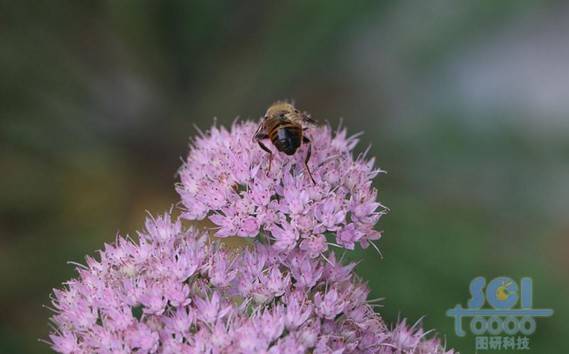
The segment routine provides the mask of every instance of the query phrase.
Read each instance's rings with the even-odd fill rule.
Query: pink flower
[[[197,309],[197,317],[205,323],[214,324],[217,320],[222,318],[226,316],[232,309],[230,305],[223,304],[221,299],[218,293],[214,292],[210,299],[206,298],[196,298],[195,302]]]
[[[305,252],[312,257],[316,257],[323,253],[327,250],[328,246],[326,239],[323,235],[319,234],[320,235],[312,235],[304,239],[300,244],[300,249]]]
[[[362,231],[359,231],[354,223],[351,223],[339,230],[337,234],[337,240],[338,244],[348,249],[353,250],[355,246],[356,242],[360,240],[363,235]]]
[[[269,270],[267,275],[261,273],[259,278],[261,283],[273,297],[276,296],[282,296],[289,287],[290,283],[290,274],[283,275],[277,266],[274,266]]]
[[[59,330],[50,336],[53,349],[62,353],[105,352],[173,353],[199,351],[235,351],[245,353],[267,352],[278,353],[299,352],[325,352],[351,348],[356,353],[358,346],[365,344],[365,352],[384,350],[396,345],[400,348],[427,347],[440,348],[437,342],[424,342],[416,329],[399,326],[391,334],[366,301],[368,289],[353,276],[353,265],[340,265],[332,252],[325,259],[297,249],[285,255],[273,247],[259,244],[235,254],[229,253],[215,243],[206,244],[204,235],[196,230],[180,228],[178,220],[170,221],[170,216],[166,214],[158,218],[148,220],[146,230],[140,233],[139,243],[121,238],[101,252],[100,261],[88,257],[87,265],[79,268],[80,279],[69,281],[64,289],[54,291],[53,307],[57,310],[52,319]],[[178,271],[163,271],[164,266],[189,270],[182,277]],[[123,265],[135,265],[133,270],[125,271]],[[141,248],[153,255],[141,257]],[[392,345],[384,348],[386,341]]]
[[[353,159],[352,151],[358,140],[354,137],[347,137],[345,129],[334,133],[328,126],[311,127],[307,132],[313,142],[310,164],[316,185],[312,183],[304,168],[305,146],[292,156],[279,153],[273,147],[274,157],[271,170],[268,175],[268,154],[251,140],[258,125],[252,122],[234,123],[231,129],[213,127],[209,133],[196,139],[180,172],[181,183],[176,187],[184,206],[183,217],[192,220],[200,220],[207,217],[218,226],[216,235],[220,237],[234,236],[255,237],[261,232],[267,233],[275,239],[278,249],[288,251],[314,234],[335,233],[337,245],[352,249],[359,242],[364,248],[379,235],[373,228],[386,209],[376,200],[377,192],[372,185],[372,180],[381,170],[373,168],[373,160],[366,161],[363,156]],[[304,248],[314,252],[327,250],[320,244],[303,242]]]
[[[163,295],[163,291],[159,284],[155,284],[151,287],[148,287],[144,293],[139,300],[144,307],[144,312],[149,314],[160,315],[165,311],[167,300]]]
[[[81,348],[78,343],[77,337],[73,334],[69,332],[65,331],[60,333],[50,335],[50,339],[52,343],[52,347],[55,351],[59,353],[68,354],[77,353],[81,351]]]
[[[49,337],[52,348],[59,353],[316,353],[407,353],[448,354],[437,339],[427,339],[418,325],[408,327],[403,320],[391,331],[367,301],[369,288],[353,274],[355,264],[342,264],[328,248],[326,237],[335,237],[337,245],[350,250],[358,244],[365,248],[381,234],[373,229],[383,212],[371,182],[380,170],[373,169],[373,162],[351,157],[357,138],[347,138],[345,130],[332,134],[330,127],[319,127],[308,131],[314,143],[311,165],[316,185],[306,176],[303,166],[305,147],[292,157],[275,154],[272,171],[267,175],[267,155],[250,140],[257,125],[248,122],[235,124],[231,130],[213,128],[210,133],[197,139],[180,174],[182,183],[177,187],[184,205],[184,218],[194,220],[208,218],[217,226],[216,235],[220,237],[236,236],[251,238],[249,247],[237,251],[224,249],[219,240],[211,241],[208,234],[193,228],[184,228],[180,219],[173,219],[170,213],[148,218],[137,239],[118,237],[114,243],[104,245],[97,258],[86,256],[86,265],[77,267],[77,277],[53,292],[53,322],[56,327]]]
[[[304,301],[304,299],[300,293],[290,294],[286,308],[285,321],[286,325],[288,329],[292,330],[296,329],[308,320],[308,319],[312,314],[313,308],[311,304]]]
[[[347,298],[343,294],[339,293],[336,289],[331,289],[324,294],[320,293],[316,293],[314,300],[316,311],[317,314],[326,319],[332,320],[339,314],[343,312],[347,302],[346,303]]]
[[[130,349],[137,351],[135,352],[146,353],[155,352],[158,347],[159,343],[159,337],[157,332],[151,330],[147,325],[139,323],[134,328],[130,329],[126,332],[126,340],[128,344]]]
[[[290,224],[286,224],[282,227],[276,226],[272,227],[272,235],[275,240],[274,244],[274,248],[281,251],[290,251],[294,248],[299,237],[298,231]]]
[[[174,336],[183,338],[189,334],[190,328],[194,321],[194,312],[189,312],[187,307],[178,307],[175,312],[172,316],[166,316],[163,320],[165,327],[165,332],[169,334],[173,334]]]

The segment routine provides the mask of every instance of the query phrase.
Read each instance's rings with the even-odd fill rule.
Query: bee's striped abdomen
[[[269,131],[269,137],[271,141],[276,147],[278,150],[283,152],[288,155],[293,155],[301,144],[302,138],[302,127],[297,124],[285,121],[280,121],[273,126]]]

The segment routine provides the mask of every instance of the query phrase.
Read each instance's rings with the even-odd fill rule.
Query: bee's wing
[[[310,114],[309,113],[304,111],[303,113],[302,111],[302,120],[307,123],[316,125],[318,122],[312,118]]]

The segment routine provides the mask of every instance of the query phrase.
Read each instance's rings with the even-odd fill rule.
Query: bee
[[[294,155],[299,147],[303,144],[308,144],[307,153],[304,162],[305,167],[312,182],[316,184],[308,165],[311,156],[312,148],[311,141],[304,133],[309,128],[304,125],[316,123],[308,113],[299,111],[293,104],[286,102],[279,101],[271,105],[267,110],[253,138],[254,141],[258,143],[261,148],[269,154],[269,167],[267,173],[269,173],[272,165],[273,153],[263,142],[263,140],[269,139],[279,152],[283,152],[289,156]]]

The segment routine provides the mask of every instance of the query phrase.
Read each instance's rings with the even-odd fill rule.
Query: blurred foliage
[[[472,109],[471,100],[457,89],[454,72],[476,52],[483,58],[486,42],[506,50],[513,40],[524,44],[532,39],[503,36],[521,22],[537,33],[546,23],[567,22],[569,12],[564,2],[499,1],[459,2],[449,1],[294,1],[278,3],[255,1],[245,4],[227,1],[1,1],[0,5],[0,279],[0,353],[49,353],[49,348],[36,340],[48,337],[49,291],[74,275],[66,261],[78,261],[114,239],[115,232],[135,233],[148,211],[158,214],[176,203],[175,174],[196,125],[206,130],[214,120],[227,126],[237,116],[255,120],[274,99],[291,98],[318,119],[337,125],[341,116],[351,132],[365,131],[360,149],[371,143],[378,165],[389,172],[376,180],[382,202],[392,209],[379,225],[386,235],[381,243],[384,260],[370,249],[347,257],[366,257],[357,269],[369,281],[374,297],[387,297],[380,312],[389,322],[403,316],[413,322],[425,314],[425,328],[435,328],[454,347],[465,353],[473,352],[473,337],[459,338],[452,333],[452,319],[445,317],[445,310],[468,300],[468,283],[475,276],[530,276],[534,278],[535,305],[555,309],[554,317],[538,321],[537,333],[531,338],[532,353],[551,353],[565,347],[562,335],[568,331],[568,264],[569,131],[540,115],[524,114],[525,108],[507,101],[483,110]],[[465,70],[466,83],[473,80]]]

